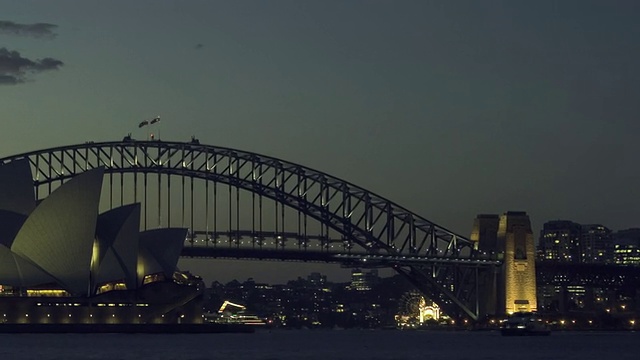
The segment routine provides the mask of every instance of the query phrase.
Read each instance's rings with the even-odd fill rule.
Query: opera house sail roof
[[[11,247],[13,252],[36,264],[50,275],[71,294],[78,295],[87,294],[90,277],[90,267],[103,173],[103,169],[94,169],[73,178],[53,192],[39,204],[29,216],[18,233]]]
[[[162,274],[166,280],[172,278],[187,232],[184,228],[159,229],[140,232],[140,205],[136,203],[119,207],[99,214],[99,206],[104,172],[103,168],[92,169],[75,176],[61,185],[45,198],[41,200],[35,198],[30,164],[27,158],[0,165],[0,285],[21,288],[37,286],[57,286],[72,296],[89,297],[96,295],[101,283],[118,282],[129,290],[141,287],[146,275]]]

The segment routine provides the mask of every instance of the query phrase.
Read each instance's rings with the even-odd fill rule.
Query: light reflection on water
[[[502,337],[496,332],[460,332],[368,330],[260,330],[253,334],[180,334],[176,335],[114,334],[0,334],[0,357],[7,359],[180,359],[245,359],[268,360],[301,359],[395,360],[414,359],[466,359],[481,360],[514,358],[519,360],[536,359],[599,359],[638,359],[640,352],[640,333],[618,332],[557,332],[548,337]]]

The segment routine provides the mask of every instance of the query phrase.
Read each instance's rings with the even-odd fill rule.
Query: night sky
[[[119,140],[130,132],[138,140],[147,137],[136,125],[142,120],[161,115],[160,138],[187,142],[195,134],[202,143],[245,150],[279,158],[323,171],[368,189],[466,237],[477,214],[521,210],[529,212],[536,234],[547,220],[566,219],[582,223],[600,223],[614,230],[640,226],[640,165],[640,1],[633,1],[242,1],[62,1],[0,0],[0,157],[45,148],[94,141]],[[205,276],[207,280],[254,277],[265,281],[287,280],[292,272],[304,275],[316,266],[232,262],[236,269]],[[219,263],[182,264],[196,272],[219,271]]]

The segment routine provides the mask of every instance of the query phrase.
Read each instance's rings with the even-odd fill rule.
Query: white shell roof
[[[90,287],[90,266],[104,169],[99,168],[90,170],[76,176],[58,188],[39,204],[27,219],[17,235],[11,247],[12,251],[38,265],[45,271],[57,279],[66,290],[75,295],[87,295]]]
[[[25,158],[0,166],[0,284],[22,287],[56,283],[75,296],[92,296],[98,284],[125,279],[129,290],[138,287],[146,275],[163,272],[167,278],[172,278],[187,234],[187,229],[180,228],[158,229],[140,233],[140,204],[123,206],[98,215],[104,168],[89,170],[74,177],[59,187],[47,197],[36,204],[29,162]]]
[[[3,245],[0,245],[0,279],[2,279],[2,284],[21,287],[38,285],[57,282],[57,281],[33,264],[14,253],[10,249]]]
[[[138,254],[138,243],[140,216],[140,204],[133,204],[113,209],[104,213],[99,216],[96,231],[96,239],[99,253],[97,259],[99,266],[93,274],[95,284],[122,279],[126,280],[127,288],[132,289],[136,287]]]
[[[158,272],[162,271],[167,278],[171,278],[176,270],[178,260],[183,247],[187,232],[187,228],[169,228],[165,229],[158,229],[145,231],[140,233],[140,240],[141,254],[143,249],[148,252],[161,268]],[[147,272],[143,275],[151,274],[151,272]]]

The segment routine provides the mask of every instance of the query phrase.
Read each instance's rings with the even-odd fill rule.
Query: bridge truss
[[[190,230],[183,256],[253,258],[275,258],[340,262],[353,266],[387,266],[404,275],[451,316],[476,320],[479,315],[478,279],[481,273],[496,266],[498,262],[485,257],[476,250],[472,242],[394,203],[360,187],[316,170],[275,158],[238,150],[201,144],[196,140],[189,142],[137,141],[127,137],[119,142],[86,143],[31,152],[0,159],[0,164],[27,157],[31,165],[37,199],[42,199],[67,180],[84,171],[99,167],[105,167],[102,204],[103,210],[135,202],[141,202],[142,228],[186,227]]]

